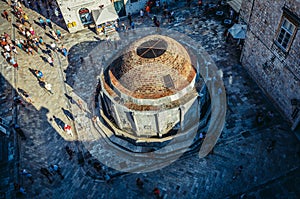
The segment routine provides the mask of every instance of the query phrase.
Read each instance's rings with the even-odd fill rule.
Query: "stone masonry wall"
[[[292,118],[293,107],[291,103],[291,99],[300,99],[300,34],[299,27],[290,49],[286,56],[282,56],[282,52],[274,43],[283,12],[282,8],[285,6],[292,12],[300,18],[300,1],[284,0],[256,0],[254,3],[253,12],[249,21],[246,21],[248,25],[247,37],[246,38],[241,57],[241,61],[243,65],[266,93],[279,108],[281,111],[292,124],[296,120]],[[247,13],[251,10],[252,0],[245,0],[242,6],[241,18],[248,19],[251,14]]]

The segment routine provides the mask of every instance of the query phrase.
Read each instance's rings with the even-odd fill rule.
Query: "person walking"
[[[58,29],[56,29],[56,34],[58,39],[60,40],[62,37],[61,31]]]
[[[9,59],[10,64],[15,68],[18,69],[18,63],[13,59],[15,58],[11,57]]]
[[[55,41],[54,43],[53,41],[50,45],[51,49],[54,51],[56,51],[57,48],[56,47]],[[55,32],[54,31],[54,33],[55,33]]]
[[[51,170],[56,173],[62,178],[60,179],[64,179],[64,177],[61,172],[61,168],[56,164],[52,165],[51,163],[50,168]]]
[[[23,95],[28,103],[32,103],[31,104],[35,102],[31,99],[31,98],[29,94],[25,91],[24,90]]]
[[[73,138],[73,132],[72,134],[71,126],[67,124],[66,125],[65,123],[64,130],[67,134],[72,136]]]
[[[79,98],[77,101],[78,106],[82,112],[84,110],[83,103]]]
[[[35,32],[32,26],[33,25],[30,25],[29,30],[30,33],[33,37],[35,34]]]
[[[33,185],[34,181],[34,180],[31,173],[30,173],[25,169],[23,169],[21,173],[21,174],[25,176],[30,180]]]
[[[70,161],[73,157],[73,153],[74,155],[75,151],[71,150],[69,146],[66,146],[65,148],[67,152],[67,154],[69,155],[69,159]]]
[[[53,29],[52,23],[50,19],[51,18],[46,18],[46,22],[49,28],[52,29]]]
[[[110,37],[106,34],[106,41],[107,47],[110,47],[112,45]]]
[[[150,17],[150,13],[151,9],[149,5],[147,5],[145,9],[146,13],[146,16],[149,17]]]
[[[132,20],[131,25],[131,29],[134,30],[135,28],[135,24]]]
[[[136,184],[139,189],[142,189],[144,184],[142,180],[139,178],[136,179]]]
[[[15,45],[17,45],[22,51],[23,49],[23,47],[21,41],[20,43],[21,38],[20,40],[18,39],[15,40]]]
[[[44,45],[44,41],[42,37],[39,37],[39,43],[42,45]]]
[[[43,27],[45,30],[46,28],[46,24],[42,17],[39,17],[39,22],[42,28]]]
[[[18,54],[17,48],[12,44],[10,45],[11,47],[11,49],[14,54]]]
[[[143,23],[144,11],[142,8],[140,11],[140,17]]]
[[[54,63],[54,60],[52,56],[48,56],[47,61],[49,62],[50,66],[54,67],[52,66],[54,66],[53,61]]]
[[[132,20],[132,16],[130,12],[129,12],[127,17],[129,22],[129,25],[131,25]]]

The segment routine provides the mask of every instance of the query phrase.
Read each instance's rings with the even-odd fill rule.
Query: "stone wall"
[[[274,42],[280,23],[283,12],[283,7],[285,6],[298,17],[300,18],[300,2],[289,0],[255,0],[253,4],[253,0],[245,0],[242,6],[241,17],[248,25],[247,34],[241,57],[241,61],[243,65],[249,72],[259,85],[271,99],[275,104],[291,123],[295,122],[296,118],[292,118],[292,115],[294,108],[291,103],[291,99],[300,99],[300,50],[300,34],[299,27],[290,49],[288,53],[285,54],[280,48],[276,46]],[[252,5],[253,5],[252,14],[249,13]],[[251,16],[250,20],[246,20],[250,17]]]

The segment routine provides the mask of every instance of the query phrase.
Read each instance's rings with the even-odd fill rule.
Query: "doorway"
[[[124,0],[115,0],[114,2],[114,6],[117,13],[119,17],[127,16],[126,15],[126,11],[125,7]]]

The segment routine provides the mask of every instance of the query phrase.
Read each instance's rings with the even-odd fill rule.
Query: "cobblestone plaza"
[[[204,15],[197,7],[186,8],[180,0],[175,8],[176,22],[170,23],[160,15],[157,16],[161,22],[161,28],[177,31],[198,42],[208,54],[217,67],[221,70],[227,99],[227,108],[224,128],[214,148],[213,152],[204,158],[200,158],[197,150],[185,154],[165,167],[149,172],[126,173],[106,167],[105,161],[118,160],[118,164],[123,168],[130,166],[125,160],[128,154],[124,153],[114,154],[107,150],[117,138],[108,139],[105,135],[99,133],[99,126],[95,124],[93,116],[97,115],[96,98],[98,79],[101,71],[93,65],[109,62],[111,55],[118,51],[122,44],[113,38],[110,44],[88,29],[71,34],[62,29],[63,39],[57,43],[58,46],[65,45],[69,51],[67,57],[54,51],[54,67],[45,60],[45,53],[41,52],[30,55],[20,50],[16,57],[19,64],[19,71],[7,63],[4,57],[0,57],[1,84],[0,88],[1,92],[0,117],[18,123],[28,139],[24,140],[12,132],[15,139],[8,139],[10,148],[0,150],[11,155],[16,152],[8,164],[1,164],[1,176],[0,191],[4,198],[155,198],[152,191],[156,187],[160,188],[162,198],[289,198],[300,198],[300,147],[297,132],[292,132],[288,124],[239,63],[240,52],[235,42],[226,43],[223,34],[226,27],[216,18]],[[41,15],[30,9],[24,8],[25,12],[30,14],[29,16],[37,35],[43,36],[45,43],[50,44],[53,40],[49,35],[49,29],[45,30],[33,22]],[[138,29],[153,29],[151,19],[141,20],[138,16],[134,16],[136,31],[127,31],[125,36],[129,38],[137,37]],[[9,22],[0,17],[0,33],[7,32],[13,39],[22,37],[14,26],[14,18]],[[40,167],[47,167],[51,164],[60,164],[63,180],[57,175],[51,176],[53,182],[49,183],[47,179],[40,171]],[[23,106],[14,106],[14,96],[18,89],[28,91],[34,103]],[[40,84],[30,69],[43,71],[47,82],[51,83],[53,94],[49,94]],[[256,120],[257,112],[273,112],[273,117],[258,126]],[[18,195],[13,186],[14,181],[19,183],[26,189],[27,195]],[[34,183],[20,173],[24,169],[30,171],[34,179]],[[66,123],[72,127],[74,136],[67,135],[63,129]],[[75,151],[75,156],[70,160],[64,146],[68,146]],[[137,177],[143,180],[145,186],[141,190],[136,184]],[[109,174],[112,179],[107,183],[103,178],[103,174]],[[5,2],[0,1],[1,8],[11,10]],[[89,53],[96,50],[100,56],[93,56]],[[59,19],[53,18],[54,22],[59,23]],[[97,158],[92,151],[97,151]],[[122,22],[127,23],[125,18]]]

